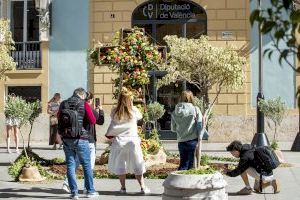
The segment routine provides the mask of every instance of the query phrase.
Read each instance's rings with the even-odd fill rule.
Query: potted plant
[[[158,129],[157,120],[161,118],[164,115],[165,111],[164,106],[161,104],[157,102],[155,102],[147,105],[147,107],[146,111],[144,115],[144,120],[146,123],[146,129],[151,130],[152,124],[154,128],[154,129]]]
[[[178,38],[177,36],[166,36],[165,39],[170,49],[169,62],[158,67],[161,71],[167,71],[167,75],[158,82],[158,86],[166,85],[180,81],[185,81],[195,86],[199,91],[200,96],[203,100],[203,107],[205,111],[203,113],[203,124],[199,138],[196,154],[196,170],[192,170],[187,172],[174,172],[169,175],[163,184],[164,190],[163,199],[186,199],[190,198],[197,199],[228,199],[225,189],[226,183],[221,173],[211,170],[204,170],[208,167],[200,165],[201,156],[202,138],[208,122],[208,118],[217,99],[222,89],[226,88],[231,89],[238,89],[243,85],[244,77],[244,73],[242,68],[245,64],[245,58],[241,57],[233,48],[229,47],[222,48],[213,46],[209,44],[208,37],[202,36],[197,39]],[[216,95],[213,100],[209,100],[208,92],[213,86],[216,86]]]
[[[31,116],[35,116],[37,115],[33,115],[33,107],[38,107],[34,104],[28,103],[23,99],[20,97],[14,97],[8,96],[6,101],[5,108],[5,116],[15,118],[19,120],[18,128],[21,136],[23,145],[23,149],[22,153],[17,159],[17,160],[24,156],[25,155],[26,162],[24,166],[23,167],[18,179],[23,182],[28,181],[32,182],[35,181],[41,181],[45,179],[40,175],[38,168],[32,164],[35,163],[28,154],[28,152],[25,146],[25,141],[24,136],[22,131],[22,127],[24,127],[24,125],[28,124],[33,117]]]
[[[266,118],[270,119],[274,124],[274,129],[273,140],[271,144],[271,146],[278,158],[281,163],[284,163],[284,161],[282,153],[279,149],[277,137],[277,130],[281,123],[287,111],[287,107],[280,97],[271,99],[268,100],[262,99],[258,102],[258,106],[261,112],[263,112]],[[270,123],[267,123],[270,128],[272,128],[271,127]]]
[[[28,136],[28,142],[27,146],[28,150],[32,149],[30,147],[31,135],[34,123],[37,117],[40,115],[41,111],[42,107],[41,109],[41,104],[39,100],[38,100],[32,103],[30,103],[31,111],[32,109],[32,114],[30,116],[28,121],[30,126],[30,130]]]
[[[16,65],[16,64],[11,56],[11,51],[14,50],[14,42],[12,38],[12,34],[11,34],[9,22],[6,20],[0,19],[0,80],[4,78],[5,76],[5,72],[15,69]]]

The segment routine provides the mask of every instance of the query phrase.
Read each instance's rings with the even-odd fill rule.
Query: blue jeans
[[[76,179],[76,157],[78,157],[79,161],[83,168],[84,174],[84,183],[88,193],[92,193],[95,192],[93,181],[93,175],[91,167],[90,149],[88,140],[76,139],[64,139],[63,142],[63,148],[65,153],[67,169],[67,176],[71,194],[78,194],[78,189]]]
[[[184,141],[186,142],[180,142],[178,143],[178,147],[180,155],[180,164],[178,170],[187,170],[193,168],[194,157],[195,149],[197,145],[198,141],[198,139],[193,139],[195,140]]]

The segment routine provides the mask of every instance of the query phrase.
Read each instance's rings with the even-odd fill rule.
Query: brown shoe
[[[252,189],[250,188],[244,187],[244,188],[237,192],[236,194],[239,195],[250,195],[252,193]]]
[[[271,182],[272,188],[273,186],[274,194],[281,192],[280,191],[280,187],[279,180],[278,182],[276,178],[275,180],[272,180]]]

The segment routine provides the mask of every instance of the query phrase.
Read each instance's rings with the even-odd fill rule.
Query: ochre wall
[[[242,50],[248,59],[249,33],[249,25],[248,21],[249,11],[249,2],[246,0],[197,0],[196,2],[206,10],[208,18],[208,25],[207,30],[212,44],[219,46],[232,45]],[[104,0],[93,0],[90,5],[91,13],[90,25],[91,31],[90,36],[92,44],[95,41],[99,41],[103,43],[109,43],[114,35],[114,33],[122,28],[131,28],[131,16],[133,11],[137,6],[146,1],[122,0],[124,1]],[[246,77],[245,84],[239,91],[230,91],[225,89],[220,95],[214,109],[214,113],[221,115],[245,115],[251,110],[250,105],[250,94],[251,88],[250,69],[248,64],[245,68]],[[117,75],[111,73],[105,66],[98,66],[93,69],[91,65],[91,83],[90,87],[94,92],[96,96],[101,98],[105,108],[109,110],[115,101],[111,101],[113,87],[111,82],[111,78]],[[232,39],[228,40],[222,39],[222,32],[229,31],[233,33]],[[214,96],[215,88],[211,89],[210,94],[211,100]],[[110,14],[115,14],[113,19]]]

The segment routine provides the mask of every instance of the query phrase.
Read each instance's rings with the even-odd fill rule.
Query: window
[[[167,45],[163,39],[167,35],[178,35],[179,37],[196,38],[202,35],[207,35],[207,16],[205,10],[199,5],[193,2],[186,0],[175,0],[171,1],[161,0],[151,0],[153,1],[148,1],[142,4],[135,9],[132,15],[132,26],[135,26],[145,28],[145,32],[150,36],[151,40],[158,45]],[[155,87],[157,79],[161,78],[164,74],[164,72],[153,72],[151,80],[147,90],[147,101],[157,101],[164,105],[166,112],[162,118],[157,121],[160,127],[160,134],[163,139],[175,139],[177,135],[170,131],[171,125],[171,115],[179,99],[181,92],[188,87],[195,94],[197,93],[197,89],[184,82],[162,87],[159,90]]]
[[[41,102],[41,87],[39,86],[8,86],[8,95],[9,95],[13,93],[17,96],[21,96],[23,98],[27,101],[29,102],[33,102],[37,100],[40,100]]]
[[[38,41],[39,41],[39,21],[38,12],[36,11],[34,1],[27,1],[27,4],[25,4],[25,1],[11,1],[10,6],[10,10],[11,28],[13,35],[13,39],[17,42]],[[24,21],[25,17],[28,20]],[[24,27],[26,27],[25,29],[24,31]],[[27,12],[24,11],[27,10]]]

